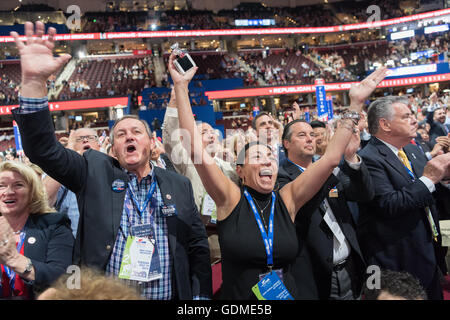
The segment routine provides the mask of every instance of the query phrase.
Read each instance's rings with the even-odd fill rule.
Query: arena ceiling
[[[0,3],[0,11],[17,10],[21,5],[40,4],[44,4],[57,10],[63,10],[72,4],[79,5],[83,11],[111,11],[115,10],[130,11],[162,10],[184,9],[193,8],[199,10],[210,10],[217,11],[223,9],[232,9],[242,3],[259,3],[271,7],[293,7],[305,5],[312,5],[339,2],[343,0],[251,0],[229,0],[225,1],[209,0],[2,0]]]

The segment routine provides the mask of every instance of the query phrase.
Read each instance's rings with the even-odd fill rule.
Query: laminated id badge
[[[259,300],[294,300],[290,293],[289,293],[287,289],[276,272],[270,272],[254,286],[252,288],[253,292]]]
[[[205,193],[202,204],[201,209],[201,214],[205,216],[210,216],[210,223],[215,224],[217,223],[217,210],[216,205],[214,201],[209,195],[210,194]]]
[[[126,246],[124,252],[119,274],[119,278],[138,281],[147,282],[162,278],[162,273],[161,273],[159,257],[156,245],[155,244],[155,240],[147,237],[128,236]]]

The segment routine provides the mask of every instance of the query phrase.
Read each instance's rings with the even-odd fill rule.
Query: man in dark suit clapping
[[[375,190],[375,196],[373,200],[360,206],[360,216],[358,232],[360,245],[368,265],[377,265],[381,268],[409,272],[420,280],[430,299],[442,299],[442,292],[440,284],[440,273],[435,252],[435,248],[440,240],[438,217],[432,194],[435,190],[435,184],[448,175],[450,160],[450,154],[438,155],[427,163],[427,159],[417,146],[410,144],[411,139],[416,138],[417,121],[408,107],[408,100],[401,97],[383,97],[373,102],[370,106],[368,112],[369,131],[372,136],[371,141],[360,153],[370,172]]]
[[[329,178],[320,191],[307,203],[300,210],[295,222],[300,245],[300,249],[293,267],[293,273],[296,279],[299,299],[316,299],[325,300],[329,299],[344,300],[359,299],[361,292],[361,287],[365,274],[365,262],[356,236],[355,225],[352,214],[346,201],[370,201],[374,195],[373,188],[370,175],[364,163],[356,153],[360,146],[359,131],[356,131],[346,150],[344,159]],[[316,136],[312,126],[307,122],[300,120],[294,120],[285,127],[282,138],[284,147],[286,151],[287,159],[280,167],[277,180],[280,188],[284,185],[292,181],[306,170],[313,162],[313,157],[316,152]],[[352,87],[350,92],[351,102],[351,111],[360,112],[365,101],[385,76],[386,69],[380,68],[356,86]]]

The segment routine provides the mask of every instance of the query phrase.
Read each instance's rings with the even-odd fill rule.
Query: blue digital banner
[[[327,96],[326,99],[328,111],[328,121],[332,120],[334,116],[333,110],[332,97],[333,96]]]
[[[305,119],[305,122],[306,120],[309,124],[310,120],[310,115],[309,108],[307,108],[304,115]]]
[[[22,156],[24,155],[23,150],[20,133],[19,129],[15,121],[13,121],[13,127],[15,139],[16,151],[17,155],[21,155]]]
[[[328,111],[326,99],[325,83],[323,79],[318,79],[316,80],[315,81],[316,93],[317,109],[318,117],[320,121],[325,121],[325,123],[328,119]]]
[[[449,63],[442,62],[444,63],[436,63],[410,66],[394,68],[388,69],[386,80],[396,79],[410,77],[427,76],[443,74],[450,73]],[[369,74],[374,71],[372,71],[367,74]]]

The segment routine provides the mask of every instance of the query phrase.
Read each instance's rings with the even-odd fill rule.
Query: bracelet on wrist
[[[349,119],[356,125],[357,125],[361,117],[359,113],[355,111],[348,111],[344,113],[341,118],[342,119],[344,120]]]

